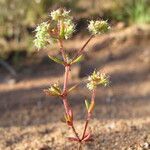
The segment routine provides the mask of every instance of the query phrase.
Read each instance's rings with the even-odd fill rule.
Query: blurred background
[[[108,33],[93,39],[86,49],[85,56],[85,60],[78,64],[72,67],[72,72],[69,86],[84,80],[86,76],[92,72],[96,67],[99,71],[101,69],[110,75],[111,83],[108,88],[99,88],[96,97],[97,104],[94,116],[96,121],[121,120],[125,120],[125,125],[130,120],[140,120],[138,125],[146,124],[144,127],[149,125],[150,107],[150,0],[60,0],[0,0],[0,127],[2,127],[0,139],[0,148],[4,150],[9,147],[13,149],[24,143],[21,139],[16,145],[14,138],[14,134],[21,134],[24,130],[20,127],[31,127],[39,125],[43,125],[41,129],[45,131],[41,133],[35,132],[37,137],[47,134],[54,144],[59,144],[55,140],[57,134],[66,131],[57,131],[57,126],[55,131],[50,130],[55,122],[61,122],[63,109],[60,100],[45,96],[42,91],[51,84],[58,81],[62,85],[64,71],[62,66],[56,64],[49,59],[46,55],[59,55],[58,46],[54,44],[45,49],[38,52],[33,45],[34,31],[37,24],[47,20],[51,11],[61,7],[71,10],[77,28],[72,38],[64,42],[66,50],[70,55],[80,48],[88,38],[87,26],[88,20],[95,19],[101,19],[108,20],[111,26],[111,31]],[[89,97],[90,99],[90,95],[83,82],[76,91],[70,95],[70,100],[72,105],[75,110],[75,117],[78,121],[82,121],[85,113],[84,106],[84,98]],[[55,132],[56,136],[49,135],[50,132]],[[10,136],[5,132],[10,130]],[[34,150],[36,146],[30,143]],[[107,143],[102,146],[107,147]],[[29,133],[30,140],[32,135]],[[26,140],[27,141],[28,137],[24,137]],[[121,147],[124,146],[119,142]],[[144,121],[146,117],[148,120]],[[39,130],[39,128],[34,130]]]

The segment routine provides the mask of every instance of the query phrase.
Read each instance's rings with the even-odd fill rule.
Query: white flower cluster
[[[57,21],[59,24],[60,31],[59,35],[62,39],[66,39],[70,38],[73,33],[75,30],[75,26],[72,20],[72,17],[70,15],[70,11],[67,11],[63,9],[59,9],[55,11],[53,11],[51,12],[51,16],[52,20]]]
[[[54,21],[65,20],[72,19],[72,17],[70,15],[70,11],[67,11],[63,9],[58,9],[56,10],[51,12],[50,15],[53,21],[54,19]]]
[[[104,20],[100,21],[99,20],[95,21],[92,20],[89,22],[88,29],[91,33],[95,35],[96,34],[101,34],[107,32],[110,28],[109,23],[108,25],[107,21],[102,21]]]
[[[66,39],[70,38],[73,33],[75,30],[75,26],[70,15],[70,11],[66,11],[65,9],[59,9],[55,11],[52,11],[50,15],[51,17],[50,22],[44,22],[38,25],[36,29],[35,28],[36,33],[34,42],[35,46],[39,49],[43,48],[49,43],[55,41],[60,38],[62,39]]]
[[[47,44],[49,39],[49,35],[48,31],[50,26],[50,24],[46,22],[42,22],[44,23],[39,24],[35,30],[36,32],[34,43],[37,48],[39,49],[44,48]]]
[[[53,43],[53,42],[58,40],[59,39],[69,39],[72,35],[75,30],[75,26],[73,22],[72,16],[70,15],[70,11],[66,11],[65,9],[58,9],[54,11],[53,10],[50,14],[50,18],[51,17],[49,22],[44,22],[38,25],[35,31],[36,31],[35,39],[34,42],[35,46],[39,49],[43,48],[49,43]],[[98,34],[104,33],[110,29],[110,27],[107,22],[108,21],[98,21],[100,20],[95,21],[91,20],[89,23],[88,28],[89,30],[93,35]]]
[[[87,88],[90,90],[93,90],[94,89],[99,85],[107,86],[109,84],[109,80],[107,75],[106,74],[94,71],[92,74],[92,76],[91,74],[88,78]]]

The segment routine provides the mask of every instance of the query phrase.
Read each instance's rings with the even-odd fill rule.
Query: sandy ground
[[[150,149],[150,45],[150,31],[149,27],[131,27],[120,31],[116,31],[100,37],[96,37],[87,47],[88,53],[85,53],[85,60],[79,64],[72,67],[72,74],[70,80],[69,86],[84,80],[87,75],[95,69],[93,68],[102,69],[110,75],[111,85],[107,88],[99,88],[97,91],[96,101],[97,103],[93,117],[90,123],[90,127],[95,141],[82,146],[84,150],[141,150]],[[68,142],[65,137],[72,135],[71,131],[67,128],[65,124],[61,122],[63,115],[63,109],[61,100],[45,96],[42,90],[47,87],[52,83],[59,81],[62,85],[64,68],[48,60],[46,56],[47,50],[39,53],[34,59],[25,61],[20,67],[15,67],[18,75],[15,79],[8,74],[3,68],[0,68],[0,150],[72,150],[77,149],[77,144]],[[77,130],[81,133],[83,126],[85,114],[84,97],[91,97],[83,82],[74,93],[70,94],[70,102],[74,110]],[[79,48],[87,38],[77,36],[74,42],[68,41],[65,45],[66,49],[71,52]],[[48,53],[53,54],[57,54],[53,51]]]

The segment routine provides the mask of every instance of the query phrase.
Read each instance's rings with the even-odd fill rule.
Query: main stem
[[[63,43],[61,39],[57,40],[59,41],[60,49],[64,62],[66,63],[65,68],[65,75],[64,79],[63,94],[62,92],[63,96],[62,97],[65,110],[66,114],[69,116],[70,116],[70,112],[72,112],[72,110],[68,102],[67,93],[68,95],[67,90],[67,86],[69,77],[70,65],[67,64],[67,60],[63,46]],[[85,125],[83,135],[81,140],[78,134],[75,129],[73,122],[73,120],[71,126],[71,127],[75,135],[79,141],[81,143],[85,135],[88,124],[88,123],[90,119],[91,114],[89,113],[88,113]],[[90,37],[82,47],[77,53],[74,57],[72,61],[74,60],[83,53],[84,50],[87,45],[94,36],[93,34],[91,37],[90,35]],[[93,90],[92,98],[91,101],[95,99],[95,90]]]
[[[66,114],[69,115],[70,115],[70,111],[72,111],[72,110],[68,102],[67,95],[67,88],[68,80],[69,76],[70,66],[65,66],[65,75],[64,80],[63,95],[63,102],[65,109]],[[76,131],[74,126],[72,122],[72,124],[71,127],[75,135],[78,139],[80,142],[80,139],[77,132]]]
[[[63,101],[65,109],[67,115],[69,115],[70,106],[69,105],[67,98],[67,88],[68,80],[69,76],[70,66],[65,66],[65,75],[64,80],[63,93]]]
[[[86,119],[86,120],[85,124],[84,129],[81,140],[83,140],[85,136],[88,125],[89,121],[91,117],[91,112],[88,112]],[[91,104],[93,100],[94,103],[95,101],[95,99],[96,91],[97,90],[93,89],[91,100]]]
[[[69,78],[70,66],[71,65],[66,65],[65,68],[65,74],[64,81],[63,90],[63,94],[62,92],[63,96],[62,97],[65,110],[66,114],[66,115],[70,116],[70,112],[72,112],[72,110],[68,102],[67,93],[67,87]],[[67,60],[63,46],[63,43],[61,39],[59,39],[60,50],[63,58],[64,62],[67,63]],[[75,128],[73,124],[73,123],[72,121],[71,127],[75,135],[78,139],[80,142],[80,139],[77,132],[76,132]]]

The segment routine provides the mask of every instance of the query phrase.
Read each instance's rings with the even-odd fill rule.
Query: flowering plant
[[[90,37],[82,47],[75,54],[73,58],[68,58],[67,52],[65,50],[63,46],[63,40],[68,39],[70,38],[75,30],[75,26],[73,22],[73,19],[70,14],[70,11],[66,11],[65,9],[59,9],[51,12],[49,21],[39,24],[36,29],[36,33],[34,42],[35,46],[39,49],[41,49],[54,42],[55,42],[59,43],[60,51],[62,55],[62,59],[60,59],[56,57],[49,56],[50,58],[51,59],[57,63],[64,65],[65,71],[63,89],[60,88],[59,84],[54,84],[44,91],[47,95],[52,96],[60,97],[62,99],[65,111],[65,113],[64,117],[68,126],[72,129],[75,135],[75,137],[69,137],[68,140],[73,141],[75,141],[81,144],[85,142],[93,140],[91,134],[92,133],[87,132],[88,123],[91,118],[92,113],[94,109],[95,104],[95,100],[96,90],[97,86],[105,86],[109,84],[109,80],[107,75],[98,71],[95,70],[88,78],[87,87],[92,93],[91,100],[90,102],[86,100],[85,99],[85,103],[87,111],[87,115],[83,132],[81,137],[79,134],[76,130],[74,126],[74,122],[73,111],[69,103],[68,98],[68,93],[77,87],[76,86],[76,85],[70,88],[68,88],[68,82],[71,69],[72,65],[79,62],[81,59],[85,48],[90,41],[95,35],[104,33],[110,29],[110,27],[107,22],[108,21],[98,21],[100,20],[94,21],[92,20],[89,22],[88,29],[92,34]]]

